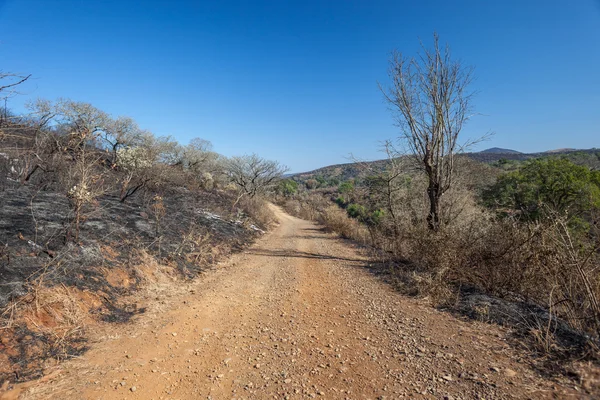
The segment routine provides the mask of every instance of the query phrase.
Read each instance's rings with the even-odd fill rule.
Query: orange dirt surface
[[[0,394],[0,399],[187,399],[395,399],[407,397],[429,399],[467,399],[586,398],[585,390],[569,381],[545,377],[531,367],[527,355],[509,344],[505,328],[480,322],[464,320],[430,307],[425,301],[402,296],[368,270],[369,261],[359,249],[331,234],[325,233],[313,223],[292,217],[275,208],[280,224],[249,249],[236,255],[169,297],[158,298],[161,308],[151,310],[128,325],[100,326],[94,336],[91,350],[81,357],[67,361],[46,377]]]

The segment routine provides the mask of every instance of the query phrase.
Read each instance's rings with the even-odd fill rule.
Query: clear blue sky
[[[479,148],[498,146],[528,152],[567,147],[587,148],[600,146],[600,3],[596,0],[410,1],[303,1],[29,0],[0,0],[0,70],[33,74],[33,79],[21,89],[24,95],[12,101],[12,108],[19,111],[26,99],[63,97],[89,102],[114,115],[129,115],[157,135],[172,135],[183,143],[196,136],[212,141],[215,150],[228,156],[253,152],[285,163],[295,172],[346,161],[350,153],[363,159],[380,159],[379,142],[398,135],[376,82],[386,83],[388,56],[393,49],[415,55],[419,38],[430,44],[433,31],[452,47],[453,54],[477,69],[475,109],[485,115],[472,120],[463,133],[467,138],[494,131],[497,135]]]

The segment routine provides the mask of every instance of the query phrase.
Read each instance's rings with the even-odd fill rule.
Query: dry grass
[[[361,243],[367,243],[369,235],[368,229],[357,221],[348,217],[345,211],[334,205],[331,205],[320,213],[318,222],[326,226],[329,230],[337,233],[345,238],[352,239]]]
[[[395,230],[389,213],[372,232],[356,220],[348,217],[345,211],[319,194],[288,201],[283,205],[288,211],[300,217],[316,220],[340,235],[381,250],[377,255],[381,261],[395,266],[390,268],[390,273],[398,286],[406,292],[428,298],[435,306],[454,306],[460,299],[462,287],[469,287],[507,300],[523,302],[547,311],[549,318],[536,319],[534,314],[525,316],[522,321],[516,323],[521,329],[530,333],[536,350],[545,353],[558,351],[557,335],[570,332],[588,336],[592,345],[600,336],[600,252],[596,234],[573,237],[564,216],[554,215],[542,221],[525,223],[509,219],[500,219],[477,204],[474,194],[466,189],[453,189],[444,198],[444,226],[439,232],[432,232],[425,226],[426,202],[417,181],[414,187],[398,192],[394,211],[397,217]]]
[[[98,302],[97,296],[64,286],[46,287],[38,283],[27,294],[11,304],[2,315],[1,320],[0,334],[5,350],[0,358],[3,362],[0,368],[0,374],[14,374],[18,377],[22,374],[31,373],[38,374],[47,365],[46,361],[50,358],[56,360],[65,359],[85,348],[84,339],[92,323],[89,312]]]
[[[258,227],[264,230],[268,230],[271,226],[277,222],[275,215],[264,198],[258,196],[250,197],[245,196],[238,203],[238,207],[247,215],[251,218],[252,222],[258,224]]]
[[[221,252],[221,245],[212,243],[210,234],[200,230],[191,230],[182,235],[181,242],[172,257],[162,257],[145,249],[135,251],[125,260],[118,251],[108,245],[102,246],[99,251],[103,260],[112,260],[111,264],[97,269],[102,274],[92,278],[103,277],[107,286],[100,285],[95,289],[82,289],[49,280],[50,266],[43,272],[30,279],[27,289],[27,294],[11,301],[0,316],[0,348],[6,348],[0,356],[0,376],[9,376],[16,371],[18,377],[36,377],[50,360],[58,360],[73,356],[84,350],[92,328],[108,321],[125,321],[143,311],[149,317],[165,310],[166,304],[163,300],[188,289],[193,282],[175,259],[184,259],[188,266],[196,265],[200,270],[215,261]]]

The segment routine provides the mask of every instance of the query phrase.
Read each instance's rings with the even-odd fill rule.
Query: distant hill
[[[545,157],[565,157],[578,164],[586,165],[594,169],[600,168],[599,159],[600,153],[599,149],[591,148],[593,149],[557,149],[544,152],[530,153],[522,153],[512,150],[505,150],[509,152],[484,151],[473,153],[464,153],[469,157],[475,160],[489,164],[501,161],[523,161],[536,158]]]
[[[493,147],[479,152],[482,153],[491,153],[510,154],[522,154],[522,153],[515,150],[509,149],[500,148],[496,147]]]
[[[311,171],[293,174],[290,177],[298,181],[305,181],[310,179],[325,180],[335,185],[341,182],[375,172],[383,172],[388,164],[388,159],[383,160],[369,161],[367,162],[338,164],[324,167]]]
[[[563,148],[561,149],[549,150],[543,153],[548,153],[552,154],[557,153],[564,153],[578,151],[577,149],[569,148]]]
[[[497,166],[505,170],[509,167],[516,169],[521,162],[531,159],[546,157],[564,157],[579,165],[584,165],[596,170],[600,170],[600,149],[595,148],[582,150],[570,149],[561,149],[537,153],[523,153],[508,149],[492,148],[480,152],[466,153],[462,155],[476,161]],[[289,177],[301,183],[313,179],[319,182],[320,187],[329,186],[336,186],[340,183],[352,179],[361,179],[369,175],[385,170],[388,164],[388,159],[365,162],[331,165],[307,172],[293,174]]]

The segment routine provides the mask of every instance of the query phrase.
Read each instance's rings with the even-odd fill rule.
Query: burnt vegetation
[[[210,142],[198,138],[183,146],[170,137],[158,137],[139,127],[132,118],[113,117],[88,103],[61,99],[56,101],[37,100],[29,104],[27,114],[17,116],[4,109],[0,125],[0,322],[0,380],[18,381],[40,376],[47,363],[85,351],[88,328],[98,322],[123,323],[145,310],[142,292],[158,282],[167,281],[174,284],[196,277],[222,257],[245,247],[274,221],[262,197],[278,180],[284,168],[254,155],[230,160],[212,150]],[[250,190],[239,182],[246,170],[255,173],[252,177],[261,187]],[[244,163],[252,161],[272,167],[258,172]],[[25,78],[8,76],[16,85]]]

